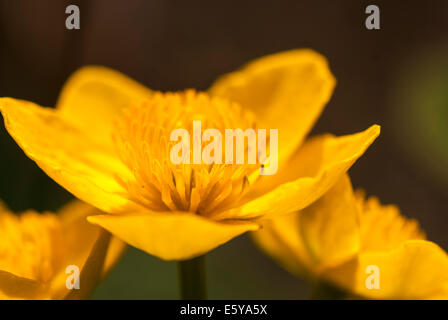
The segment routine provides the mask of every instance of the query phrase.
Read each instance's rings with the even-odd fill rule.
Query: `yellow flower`
[[[304,276],[314,282],[329,283],[355,296],[378,299],[448,299],[448,255],[437,245],[425,239],[425,235],[420,229],[416,221],[402,216],[398,208],[392,205],[382,206],[375,197],[365,199],[363,192],[358,191],[354,194],[348,176],[341,179],[337,184],[314,204],[298,213],[282,216],[265,223],[264,228],[253,234],[255,242],[267,253],[293,274]]]
[[[100,280],[119,258],[125,247],[123,242],[115,238],[111,238],[109,233],[87,222],[86,216],[101,213],[96,209],[78,200],[63,207],[57,215],[49,212],[40,214],[30,210],[16,216],[0,204],[0,299],[79,299],[88,297]],[[66,281],[74,285],[74,275],[79,269],[79,288],[67,289]]]
[[[305,137],[320,114],[331,95],[335,82],[324,57],[310,50],[294,50],[261,58],[252,62],[242,69],[219,78],[208,92],[155,93],[117,72],[101,67],[85,67],[74,74],[62,90],[56,109],[45,108],[29,102],[8,98],[0,99],[0,106],[7,130],[28,156],[36,162],[49,176],[76,196],[108,214],[89,217],[89,221],[101,226],[128,243],[151,254],[166,260],[182,260],[203,254],[245,232],[259,229],[258,218],[274,214],[291,212],[302,209],[318,199],[337,181],[364,152],[379,134],[379,127],[375,125],[360,133],[339,137],[324,134],[304,143]],[[167,155],[171,130],[175,128],[190,128],[192,120],[202,120],[202,128],[235,129],[240,125],[266,129],[279,129],[278,173],[272,176],[260,176],[260,165],[173,165]]]

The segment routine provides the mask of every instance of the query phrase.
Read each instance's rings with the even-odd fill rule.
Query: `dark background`
[[[54,105],[63,82],[69,74],[82,65],[97,64],[117,69],[153,89],[164,90],[179,90],[190,87],[205,90],[217,76],[235,69],[254,58],[287,49],[307,47],[315,49],[327,57],[338,82],[334,95],[312,133],[329,132],[343,134],[359,131],[375,123],[382,125],[382,133],[375,143],[350,171],[355,186],[362,186],[369,194],[379,196],[383,203],[397,203],[405,215],[418,219],[431,240],[448,249],[447,221],[448,171],[448,1],[369,1],[343,0],[243,1],[93,0],[87,1],[37,0],[0,0],[0,95],[32,100],[42,105]],[[258,251],[244,235],[210,253],[207,261],[210,298],[286,299],[307,298],[309,291],[304,283],[290,275]],[[18,211],[33,208],[40,210],[56,209],[72,197],[53,182],[25,156],[1,126],[0,131],[0,197],[13,209]],[[94,298],[178,298],[176,263],[161,261],[135,249],[129,249],[123,260],[96,292]],[[65,7],[70,4],[78,4],[81,12],[81,30],[65,30]],[[365,7],[370,4],[378,4],[381,14],[381,30],[365,29]]]

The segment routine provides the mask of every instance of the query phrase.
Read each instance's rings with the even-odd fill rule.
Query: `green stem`
[[[203,300],[207,299],[205,263],[205,255],[188,260],[178,262],[179,278],[180,287],[181,299],[186,300]]]

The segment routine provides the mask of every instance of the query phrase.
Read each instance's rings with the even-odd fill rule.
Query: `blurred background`
[[[48,106],[54,106],[60,89],[68,75],[82,65],[97,64],[117,69],[151,88],[164,91],[191,88],[205,90],[217,76],[233,70],[257,57],[287,49],[307,47],[318,51],[327,57],[338,82],[334,95],[313,131],[346,134],[362,130],[376,122],[382,126],[381,136],[350,171],[355,186],[361,186],[371,195],[378,195],[384,203],[396,203],[405,215],[418,219],[431,240],[448,249],[448,66],[448,0],[415,1],[305,0],[275,1],[248,1],[90,0],[86,1],[40,0],[0,0],[0,95],[26,99]],[[290,275],[257,250],[246,235],[230,242],[207,255],[209,298],[216,299],[287,299],[307,298],[310,292],[304,282]],[[16,145],[1,124],[0,133],[0,197],[15,211],[33,208],[40,210],[55,210],[70,199],[70,195],[45,175]],[[175,262],[164,262],[130,247],[124,258],[94,294],[96,299],[178,299],[177,267]],[[65,7],[71,4],[79,5],[81,15],[81,30],[65,29]],[[365,9],[370,3],[380,7],[381,30],[367,30],[365,26]]]

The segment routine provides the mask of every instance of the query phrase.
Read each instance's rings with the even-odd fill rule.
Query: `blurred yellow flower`
[[[39,214],[34,211],[27,211],[17,216],[2,205],[0,207],[0,299],[79,299],[88,297],[101,279],[116,262],[125,248],[125,244],[120,240],[111,237],[109,233],[87,222],[86,216],[101,213],[96,209],[78,200],[63,207],[58,214],[50,213]],[[79,270],[79,288],[68,289],[66,284],[71,274],[66,272],[68,266],[76,266]]]
[[[395,205],[382,206],[374,196],[366,200],[362,191],[353,192],[349,178],[345,176],[329,191],[315,203],[298,213],[282,216],[265,223],[263,229],[253,233],[253,239],[263,250],[293,274],[303,276],[316,283],[322,282],[331,284],[353,296],[377,299],[448,299],[448,255],[437,245],[425,239],[425,235],[415,220],[405,218]]]
[[[128,243],[151,254],[166,260],[184,260],[203,254],[245,232],[259,229],[258,219],[272,214],[293,212],[304,208],[322,196],[350,167],[364,152],[379,134],[380,128],[375,125],[360,133],[339,137],[325,134],[304,142],[305,138],[331,96],[335,83],[325,58],[311,50],[293,50],[264,57],[252,62],[242,69],[219,78],[208,92],[155,93],[117,72],[103,67],[85,67],[74,74],[68,81],[62,91],[56,109],[44,108],[32,103],[10,98],[0,99],[0,107],[7,130],[29,157],[35,161],[49,176],[76,196],[109,214],[89,217],[89,221],[101,226]],[[234,129],[240,125],[268,129],[279,129],[278,174],[271,176],[260,176],[260,166],[237,165],[171,164],[166,155],[171,129],[191,124],[193,120],[202,120],[202,128]]]

